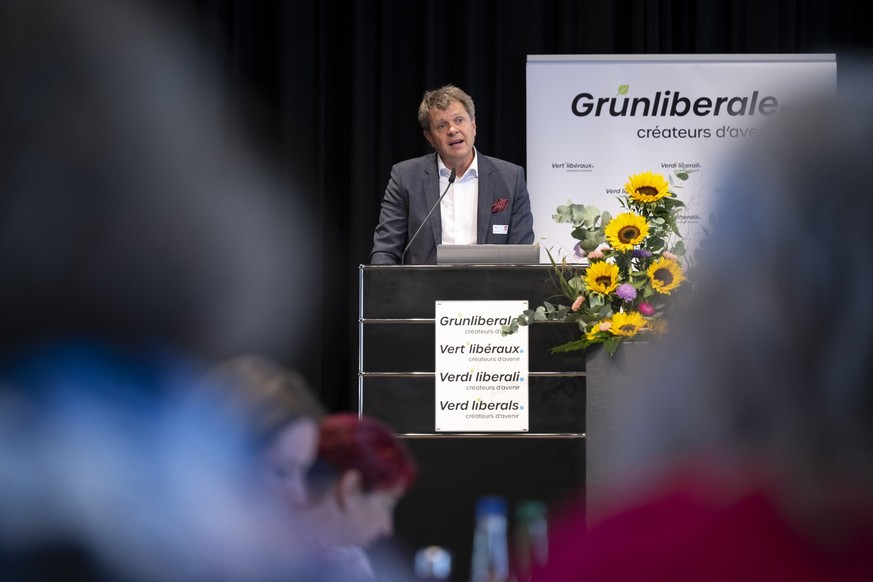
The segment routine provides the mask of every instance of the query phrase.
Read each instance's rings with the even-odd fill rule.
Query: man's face
[[[476,126],[475,119],[471,119],[461,102],[454,100],[446,110],[430,109],[430,128],[424,131],[425,137],[432,147],[437,151],[445,165],[450,168],[455,167],[459,174],[463,173],[473,160],[473,149],[476,132]]]

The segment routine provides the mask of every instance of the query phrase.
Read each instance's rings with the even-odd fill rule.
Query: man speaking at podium
[[[436,244],[529,244],[534,242],[533,221],[523,170],[520,166],[479,153],[474,147],[476,132],[475,108],[472,98],[458,87],[448,85],[425,93],[417,115],[425,137],[436,153],[394,164],[382,203],[380,218],[374,234],[374,244],[370,259],[371,264],[436,264]]]

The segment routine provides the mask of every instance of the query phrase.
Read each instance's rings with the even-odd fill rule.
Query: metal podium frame
[[[385,420],[410,447],[419,465],[421,477],[398,506],[395,513],[397,536],[413,549],[430,545],[446,546],[454,555],[453,579],[464,580],[468,574],[475,499],[484,494],[501,494],[512,504],[528,499],[540,499],[550,504],[571,498],[583,498],[586,485],[586,374],[584,353],[550,355],[548,348],[579,337],[576,324],[546,322],[529,327],[529,432],[469,433],[435,431],[435,330],[434,313],[436,300],[527,300],[533,308],[556,294],[552,265],[462,265],[360,266],[359,281],[357,412]]]

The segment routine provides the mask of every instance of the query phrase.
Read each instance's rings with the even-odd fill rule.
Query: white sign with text
[[[686,206],[676,220],[689,249],[707,226],[712,204],[723,183],[744,179],[741,174],[727,172],[733,152],[752,141],[771,117],[787,112],[809,94],[835,91],[837,70],[835,54],[781,54],[773,55],[529,55],[527,65],[527,179],[537,239],[541,242],[541,262],[550,263],[547,251],[556,259],[578,260],[571,225],[552,220],[558,206],[572,203],[590,205],[615,215],[622,211],[619,202],[629,175],[650,171],[662,174]]]
[[[501,325],[508,325],[513,318],[528,308],[528,301],[435,301],[435,432],[527,432],[529,428],[528,357],[528,327],[521,326],[516,334],[501,336]]]

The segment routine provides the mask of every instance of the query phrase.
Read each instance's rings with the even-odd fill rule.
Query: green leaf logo
[[[629,90],[629,85],[625,84],[618,86],[618,94],[621,95],[627,95],[627,94]]]

